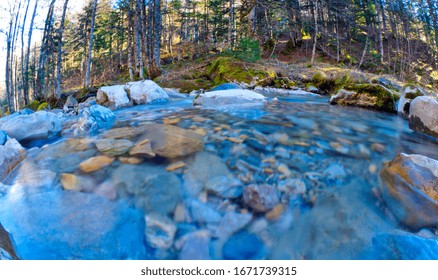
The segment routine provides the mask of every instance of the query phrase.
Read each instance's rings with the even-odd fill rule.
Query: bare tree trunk
[[[21,31],[21,77],[22,91],[23,95],[24,103],[26,106],[29,102],[28,101],[28,97],[24,90],[25,89],[25,85],[27,82],[27,77],[25,76],[24,67],[24,32],[26,21],[28,10],[31,1],[29,0],[28,0],[25,12],[22,26]]]
[[[59,34],[58,50],[57,63],[57,86],[56,95],[58,99],[61,97],[61,77],[62,57],[62,47],[63,33],[64,29],[65,19],[68,3],[69,0],[65,0],[63,8],[63,11],[61,19]]]
[[[313,64],[315,59],[316,50],[318,31],[318,0],[314,0],[315,11],[314,12],[314,22],[315,26],[314,39],[312,53],[311,60],[311,64]]]
[[[378,36],[379,40],[380,58],[380,62],[383,63],[384,61],[384,54],[383,39],[382,24],[383,26],[382,15],[385,12],[379,8],[377,11],[378,21]]]
[[[162,26],[161,5],[161,1],[159,0],[155,0],[154,11],[155,16],[154,19],[154,45],[155,43],[154,52],[154,61],[157,68],[157,71],[160,64],[160,58],[161,42]]]
[[[91,70],[92,52],[94,41],[94,37],[95,21],[97,5],[98,0],[94,0],[93,3],[93,7],[91,19],[90,30],[90,35],[89,39],[88,52],[86,66],[86,70],[84,82],[84,87],[85,89],[89,89],[90,85],[90,74]]]
[[[143,80],[145,79],[144,74],[144,66],[142,56],[142,41],[141,39],[143,31],[142,25],[141,14],[141,6],[139,1],[137,1],[136,4],[136,15],[137,17],[135,21],[135,26],[136,46],[136,50],[137,64],[136,66],[138,74],[139,72],[139,77]]]
[[[360,68],[363,63],[366,53],[368,47],[369,37],[368,33],[367,33],[365,45],[363,51],[361,58],[361,59],[357,68],[357,69],[361,69]],[[370,29],[369,27],[368,29]]]
[[[234,38],[233,34],[234,30],[233,31],[234,21],[234,0],[230,0],[229,3],[230,9],[229,13],[228,32],[228,41],[230,49],[231,50],[233,49],[234,45]]]
[[[11,72],[10,66],[11,54],[11,45],[12,37],[13,19],[13,15],[12,13],[10,18],[9,25],[9,30],[7,34],[7,40],[6,38],[7,48],[7,53],[5,71],[5,72],[6,95],[8,104],[9,113],[13,111],[11,100],[11,91],[10,70]],[[13,13],[13,11],[10,12]]]
[[[128,20],[127,37],[127,41],[128,47],[127,45],[128,57],[128,69],[131,82],[132,81],[134,81],[133,65],[132,60],[132,38],[133,26],[133,22],[131,16],[130,8],[129,7],[128,14]]]

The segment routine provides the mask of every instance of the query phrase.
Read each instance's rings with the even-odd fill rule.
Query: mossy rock
[[[39,111],[46,110],[49,106],[50,105],[46,102],[43,102],[38,106],[37,111]]]
[[[259,70],[252,68],[246,68],[243,62],[237,60],[230,57],[220,57],[211,63],[207,69],[206,76],[212,81],[214,86],[230,82],[244,82],[249,84],[256,80],[262,80],[271,76],[269,74],[267,71]]]
[[[158,83],[161,87],[166,88],[172,88],[179,89],[181,93],[189,93],[195,90],[199,90],[202,89],[206,90],[212,88],[213,86],[211,82],[206,80],[198,79],[196,80],[177,80]]]
[[[313,85],[317,87],[319,91],[323,93],[332,95],[339,91],[342,87],[350,82],[350,76],[347,74],[343,76],[339,77],[328,78],[323,72],[318,72],[313,75],[312,81]]]
[[[391,91],[384,87],[380,85],[372,84],[348,84],[334,96],[330,100],[331,104],[335,104],[344,105],[354,106],[366,108],[382,111],[394,113],[396,112],[396,104],[397,98]]]
[[[34,111],[37,111],[40,104],[41,103],[37,100],[33,100],[32,102],[27,105],[27,109],[28,108]]]

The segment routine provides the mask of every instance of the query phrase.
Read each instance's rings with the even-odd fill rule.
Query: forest
[[[282,61],[290,64],[303,63],[310,67],[316,63],[325,62],[338,66],[362,70],[378,74],[390,74],[404,81],[419,83],[432,89],[438,76],[436,69],[438,38],[438,1],[368,0],[273,0],[266,1],[250,0],[201,0],[165,0],[97,0],[83,1],[83,7],[72,12],[68,9],[73,4],[67,0],[21,0],[9,2],[1,8],[5,24],[1,32],[6,36],[6,59],[3,66],[5,70],[5,90],[4,99],[8,111],[16,111],[33,101],[60,98],[63,92],[73,89],[86,93],[93,87],[118,81],[131,81],[145,79],[158,79],[172,66],[182,61],[207,60],[212,57],[231,54],[240,59],[255,63],[260,59]]]

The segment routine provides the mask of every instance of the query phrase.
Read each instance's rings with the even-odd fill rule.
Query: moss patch
[[[38,108],[40,104],[41,103],[37,100],[33,100],[32,102],[27,105],[27,109],[28,108],[34,111],[37,111]]]
[[[317,87],[321,92],[332,95],[338,92],[343,87],[350,82],[350,76],[347,74],[340,77],[332,77],[328,78],[323,72],[318,72],[313,75],[312,81],[313,85]]]
[[[213,85],[210,81],[199,79],[195,80],[177,80],[158,83],[161,87],[168,88],[174,88],[179,89],[181,93],[189,93],[193,91],[194,90],[198,90],[203,89],[207,90],[213,87]]]
[[[43,102],[38,106],[37,111],[39,111],[44,110],[48,108],[49,104],[47,102]]]
[[[345,90],[355,92],[356,94],[356,99],[359,100],[364,96],[372,97],[375,101],[374,108],[380,110],[388,112],[396,112],[395,104],[398,98],[390,91],[384,87],[380,85],[372,84],[349,84],[344,87]]]
[[[258,80],[267,78],[271,75],[266,71],[260,70],[252,68],[247,68],[243,62],[234,59],[230,57],[220,57],[211,63],[207,69],[206,76],[212,81],[214,86],[229,82],[244,82],[249,84],[255,80]]]

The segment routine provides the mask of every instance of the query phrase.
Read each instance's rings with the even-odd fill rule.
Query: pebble
[[[205,118],[200,116],[195,116],[191,119],[195,122],[204,122],[208,120],[208,119]]]
[[[152,149],[150,140],[148,139],[147,139],[140,141],[141,142],[135,144],[135,145],[129,152],[130,155],[134,156],[138,156],[148,158],[152,158],[156,156]]]
[[[256,212],[264,213],[267,212],[273,208],[279,203],[279,198],[274,187],[270,185],[249,185],[244,188],[243,193],[243,200],[245,204],[251,208]]]
[[[88,159],[80,163],[79,166],[80,170],[85,173],[89,173],[97,171],[111,164],[114,160],[114,158],[107,156],[97,156]]]
[[[269,221],[274,221],[278,220],[283,213],[284,211],[284,206],[281,204],[277,204],[273,209],[269,211],[265,214],[265,218]]]
[[[173,244],[174,239],[176,231],[176,226],[173,221],[166,216],[155,214],[145,215],[146,227],[145,234],[148,245],[154,248],[165,249],[169,249]]]
[[[98,150],[104,154],[108,155],[109,156],[115,156],[122,155],[128,152],[134,145],[131,141],[123,139],[118,140],[110,139],[101,139],[95,141],[95,144]]]
[[[207,135],[207,131],[204,129],[202,128],[198,128],[194,130],[194,132],[202,136],[206,136]]]
[[[80,188],[79,180],[77,176],[73,174],[63,173],[61,176],[61,184],[64,190],[75,191],[81,191],[81,186]]]
[[[170,172],[174,171],[181,168],[185,167],[187,165],[182,161],[178,161],[178,162],[170,164],[170,165],[166,167],[166,170]]]
[[[167,125],[172,125],[177,124],[182,120],[179,118],[165,118],[164,120],[163,118],[163,123]]]
[[[113,184],[108,180],[99,185],[96,189],[94,193],[111,201],[112,201],[116,200],[117,196],[117,193],[115,185]]]
[[[374,151],[378,151],[376,152],[383,153],[385,150],[385,146],[379,143],[374,143],[371,145],[371,149]]]
[[[118,160],[122,163],[127,164],[131,164],[135,165],[139,164],[143,162],[143,159],[138,157],[119,157]]]
[[[244,140],[240,138],[230,137],[229,137],[225,138],[225,139],[234,143],[238,143],[239,144],[243,142]]]
[[[288,167],[286,166],[288,165],[286,165],[282,163],[283,164],[280,164],[277,168],[278,171],[283,174],[287,177],[290,177],[292,174]]]
[[[377,165],[373,164],[369,165],[368,169],[371,174],[373,174],[377,172]]]

